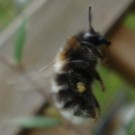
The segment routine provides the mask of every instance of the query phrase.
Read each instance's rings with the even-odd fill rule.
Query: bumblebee
[[[98,80],[100,82],[103,92],[104,90],[104,85],[102,80],[99,74],[96,69],[96,66],[98,62],[99,61],[97,60],[102,58],[102,53],[101,55],[100,47],[104,45],[108,47],[111,43],[106,37],[102,36],[94,30],[91,24],[92,17],[91,12],[91,7],[89,7],[89,29],[90,30],[81,32],[69,38],[63,48],[61,48],[56,57],[54,65],[54,70],[55,74],[52,83],[52,92],[55,102],[56,106],[60,111],[63,116],[74,123],[79,123],[89,119],[89,118],[96,119],[99,117],[100,110],[100,106],[92,90],[92,85],[94,81],[94,80]]]

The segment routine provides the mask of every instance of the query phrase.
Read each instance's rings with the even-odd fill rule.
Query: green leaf
[[[135,30],[135,13],[133,13],[129,14],[125,19],[124,22],[124,26],[128,28],[128,29]]]
[[[34,128],[50,128],[58,125],[61,124],[60,120],[55,118],[42,117],[38,116],[39,117],[27,118],[20,118],[12,120],[11,119],[11,123],[22,127],[25,128],[31,128],[29,129]]]
[[[26,37],[26,21],[27,20],[23,21],[21,25],[17,31],[16,36],[14,47],[14,57],[15,61],[18,65],[21,64],[22,60],[23,53]]]

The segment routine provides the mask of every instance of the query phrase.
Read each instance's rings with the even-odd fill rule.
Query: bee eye
[[[96,43],[94,42],[99,40],[99,37],[91,34],[92,33],[86,33],[84,36],[83,41],[87,42],[88,43]]]
[[[90,42],[93,40],[95,40],[95,36],[88,32],[84,35],[83,40],[83,41]]]
[[[86,34],[85,32],[84,39],[88,39],[93,35],[91,33],[87,32]]]

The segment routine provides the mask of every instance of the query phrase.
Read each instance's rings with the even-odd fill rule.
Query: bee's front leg
[[[98,80],[99,81],[103,92],[105,92],[105,87],[103,82],[102,79],[97,71],[96,70],[95,75],[96,80]]]

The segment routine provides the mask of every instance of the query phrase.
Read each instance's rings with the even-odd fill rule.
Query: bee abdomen
[[[83,82],[78,82],[78,84],[76,80],[71,80],[72,77],[67,73],[60,73],[62,74],[57,74],[53,83],[53,87],[52,89],[53,95],[55,102],[56,107],[59,108],[61,114],[66,118],[74,123],[75,121],[75,123],[79,121],[80,122],[89,119],[87,118],[92,118],[96,119],[98,115],[99,111],[99,105],[95,97],[91,91],[91,90],[88,89]],[[81,90],[78,90],[79,89]]]
[[[91,85],[94,79],[93,75],[94,73],[94,68],[91,68],[91,63],[82,58],[78,59],[75,58],[77,57],[67,57],[67,54],[62,49],[56,59],[55,66],[54,64],[55,72],[55,76],[54,80],[52,84],[52,92],[55,102],[56,107],[59,108],[61,114],[66,118],[74,123],[79,123],[84,121],[88,119],[88,118],[92,118],[96,119],[97,118],[97,114],[99,111],[99,105],[95,97],[92,92],[91,87]]]

